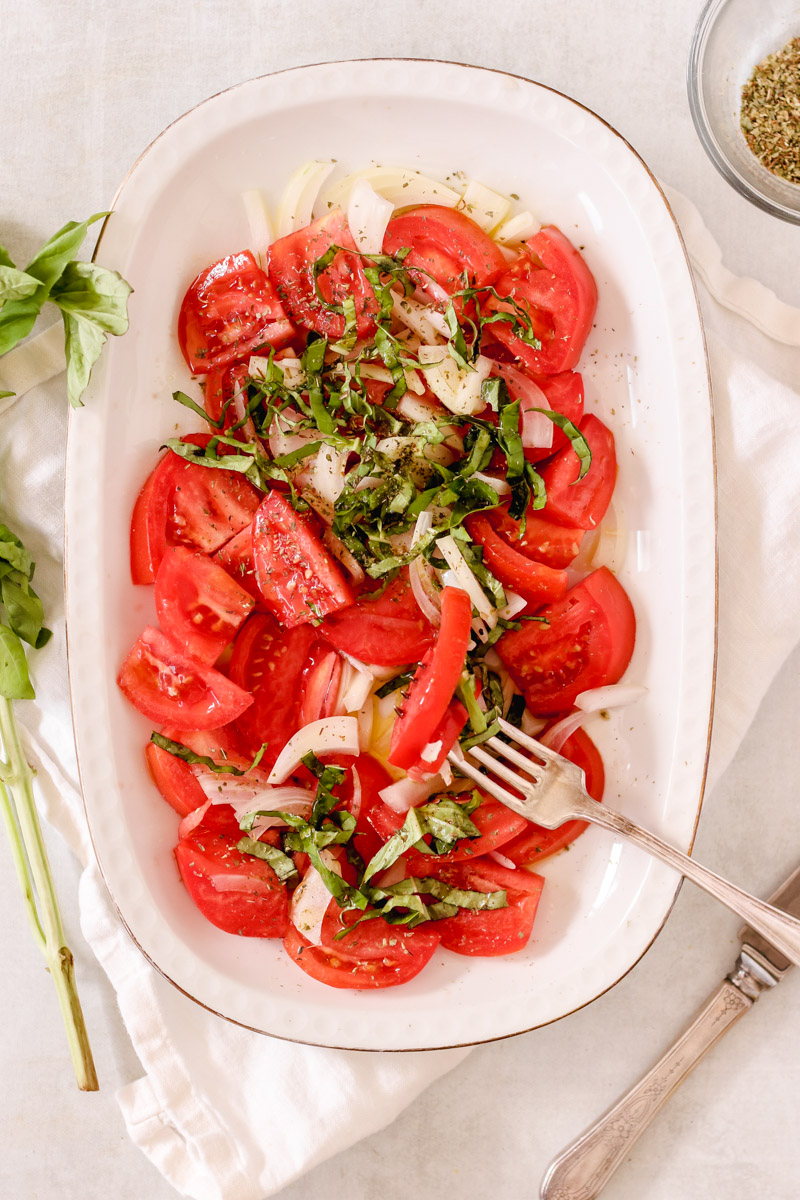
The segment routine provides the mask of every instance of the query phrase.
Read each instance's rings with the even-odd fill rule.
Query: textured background
[[[208,95],[254,75],[302,63],[379,55],[453,59],[516,72],[568,92],[616,126],[661,177],[695,200],[733,271],[756,276],[790,302],[800,305],[800,230],[773,220],[737,197],[708,163],[693,131],[685,95],[684,70],[699,0],[618,1],[406,0],[400,6],[377,0],[191,2],[0,0],[0,239],[20,262],[65,220],[103,209],[137,156],[165,125]],[[428,1200],[456,1190],[460,1200],[512,1200],[535,1195],[546,1161],[651,1062],[733,963],[737,920],[686,885],[665,931],[639,966],[608,996],[553,1027],[475,1051],[461,1067],[435,1085],[393,1126],[318,1169],[283,1193],[283,1200],[347,1200],[374,1192],[387,1200],[413,1195]],[[0,994],[0,1194],[33,1198],[167,1200],[176,1194],[127,1140],[113,1096],[115,1087],[141,1074],[118,1017],[111,988],[81,941],[76,904],[77,866],[57,838],[49,839],[103,1090],[90,1097],[74,1091],[52,988],[27,930],[6,846],[0,843],[0,926],[3,949],[3,983]],[[795,1200],[800,1176],[800,1150],[796,1135],[800,1088],[799,975],[765,998],[681,1090],[606,1191],[609,1200],[720,1200],[738,1192]],[[697,857],[756,891],[767,893],[795,864],[800,822],[796,798],[800,653],[795,653],[774,685],[736,761],[706,804],[696,846]],[[10,459],[0,437],[0,474]]]

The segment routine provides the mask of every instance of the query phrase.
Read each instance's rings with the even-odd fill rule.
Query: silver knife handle
[[[695,1017],[691,1024],[660,1060],[642,1079],[555,1159],[546,1172],[540,1191],[541,1200],[594,1200],[624,1158],[667,1100],[720,1037],[752,1006],[753,1000],[726,979]]]

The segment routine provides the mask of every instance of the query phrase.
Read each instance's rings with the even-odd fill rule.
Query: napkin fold
[[[67,685],[61,568],[66,407],[60,382],[45,383],[59,366],[57,332],[49,331],[0,362],[0,387],[30,394],[3,410],[0,461],[5,519],[18,530],[37,561],[37,582],[55,637],[31,662],[39,701],[20,705],[26,751],[37,770],[37,793],[43,815],[56,827],[85,866],[79,891],[83,931],[116,991],[122,1017],[145,1072],[116,1094],[130,1136],[179,1192],[197,1200],[264,1200],[322,1161],[388,1124],[431,1082],[457,1065],[467,1050],[388,1055],[323,1050],[265,1038],[222,1021],[185,998],[150,967],[119,924],[93,859],[78,789]],[[800,396],[792,387],[800,377],[800,314],[755,281],[735,277],[723,266],[719,249],[694,206],[677,192],[667,191],[694,265],[707,332],[715,411],[719,501],[720,576],[717,699],[708,783],[712,787],[732,758],[776,672],[800,638],[800,508],[796,503],[794,448],[800,437]],[[238,1086],[229,1086],[233,1063]]]

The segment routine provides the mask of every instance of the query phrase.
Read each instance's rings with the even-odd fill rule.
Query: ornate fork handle
[[[760,933],[794,964],[800,966],[800,921],[784,912],[751,895],[698,863],[626,817],[609,810],[587,798],[575,802],[575,814],[581,818],[618,833],[674,868],[740,916],[747,924]]]
[[[593,1200],[668,1099],[705,1054],[729,1028],[752,1006],[753,1000],[726,980],[698,1013],[687,1029],[653,1068],[628,1092],[558,1156],[549,1166],[541,1186],[541,1200]]]

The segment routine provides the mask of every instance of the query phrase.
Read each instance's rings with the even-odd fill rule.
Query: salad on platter
[[[633,701],[642,690],[619,684],[634,649],[635,619],[630,601],[604,556],[604,529],[617,474],[613,431],[585,406],[578,363],[595,314],[598,292],[587,261],[564,234],[478,182],[430,180],[416,171],[379,166],[328,184],[334,164],[313,162],[290,179],[273,228],[260,192],[245,193],[252,245],[206,267],[187,288],[176,332],[188,368],[201,384],[198,400],[178,391],[173,398],[204,419],[206,431],[171,440],[138,494],[131,522],[132,582],[153,587],[158,626],[146,627],[123,663],[117,681],[132,705],[157,726],[145,751],[154,784],[181,817],[174,855],[187,892],[209,922],[233,935],[282,939],[290,959],[317,981],[339,988],[383,988],[416,977],[439,947],[464,955],[503,955],[522,950],[530,937],[544,881],[534,867],[583,833],[582,822],[543,830],[484,794],[457,769],[460,754],[500,733],[501,716],[570,758],[584,770],[589,794],[602,801],[603,759],[582,725],[588,713]]]

